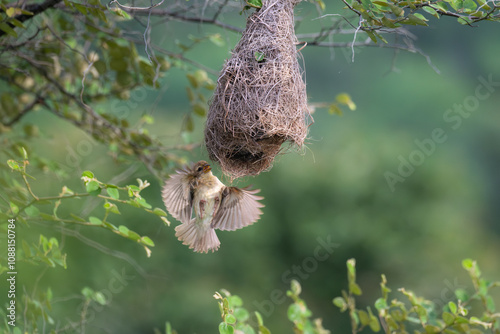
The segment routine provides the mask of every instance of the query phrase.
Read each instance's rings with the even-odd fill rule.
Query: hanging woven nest
[[[281,152],[283,144],[287,142],[301,148],[306,137],[309,125],[312,121],[307,105],[306,88],[298,61],[297,42],[294,31],[293,7],[301,0],[263,0],[263,6],[248,18],[246,28],[239,42],[232,52],[232,57],[226,61],[217,82],[217,86],[210,104],[205,130],[205,143],[210,158],[219,163],[224,173],[234,178],[249,175],[254,175],[271,168],[276,155]]]

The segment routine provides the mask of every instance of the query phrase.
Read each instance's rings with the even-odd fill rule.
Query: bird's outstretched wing
[[[211,227],[215,229],[226,230],[230,230],[230,231],[242,228],[251,224],[258,220],[263,212],[259,209],[265,206],[258,201],[263,199],[263,197],[254,195],[261,190],[251,190],[247,188],[240,189],[235,187],[225,187],[222,191],[220,205],[212,221]]]
[[[193,177],[188,169],[182,169],[184,170],[179,170],[166,181],[162,191],[162,197],[167,209],[172,216],[183,223],[189,223],[191,219],[193,200],[192,181]]]

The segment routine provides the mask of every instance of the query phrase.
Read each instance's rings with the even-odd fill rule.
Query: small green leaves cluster
[[[67,268],[66,259],[66,254],[62,252],[57,239],[53,237],[48,238],[41,234],[38,243],[30,243],[24,239],[22,241],[22,247],[24,254],[24,259],[25,261],[37,264],[43,263],[47,265],[52,268],[58,265],[66,269]],[[0,266],[0,272],[6,268]]]
[[[88,287],[84,287],[81,292],[84,298],[86,303],[95,302],[101,305],[106,305],[107,301],[106,298],[103,293],[99,291],[95,291],[92,289]]]
[[[221,313],[222,321],[219,325],[219,334],[231,334],[235,333],[246,334],[270,334],[270,331],[264,326],[262,317],[259,312],[255,312],[254,315],[257,322],[255,330],[250,323],[250,313],[243,306],[243,301],[239,296],[230,294],[229,291],[222,289],[221,292],[216,292],[213,297],[218,301],[219,307]]]
[[[350,316],[353,333],[356,333],[362,330],[366,327],[370,327],[372,331],[377,332],[380,330],[380,324],[377,318],[373,313],[369,306],[366,310],[358,310],[356,307],[356,303],[355,296],[358,296],[362,294],[362,290],[356,282],[356,273],[355,266],[356,264],[355,259],[349,259],[347,262],[348,291],[342,290],[342,297],[337,297],[333,299],[333,304],[340,308],[342,312],[348,311]]]
[[[500,313],[496,312],[493,299],[489,293],[492,288],[500,286],[500,282],[491,282],[481,277],[481,273],[476,262],[469,259],[464,260],[462,264],[470,275],[475,291],[470,295],[463,289],[455,290],[456,301],[449,301],[442,310],[437,310],[434,303],[403,288],[398,290],[404,298],[403,300],[395,299],[388,300],[391,290],[387,286],[387,281],[384,275],[380,284],[382,297],[378,298],[374,304],[377,314],[373,313],[370,307],[365,310],[357,308],[355,297],[362,294],[361,289],[356,282],[355,269],[355,260],[350,258],[347,262],[348,274],[348,291],[342,291],[342,296],[333,299],[333,303],[343,312],[348,311],[351,321],[352,332],[357,333],[368,327],[374,332],[397,333],[407,333],[411,331],[424,334],[441,333],[451,334],[456,333],[465,333],[476,334],[483,333],[485,329],[496,334],[500,334]],[[483,309],[480,313],[476,307],[473,312],[471,303],[476,300],[482,303]],[[471,316],[472,312],[477,316]]]
[[[22,8],[15,7],[11,7],[7,8],[4,4],[0,4],[0,31],[2,31],[6,34],[17,39],[18,35],[15,29],[16,27],[22,29],[26,29],[25,25],[17,18],[22,15],[26,15],[30,16],[34,14],[33,13]]]
[[[36,179],[27,172],[29,162],[26,150],[22,149],[23,160],[8,159],[6,166],[20,177],[21,183],[11,175],[2,179],[6,191],[10,200],[7,205],[0,205],[0,216],[5,218],[2,220],[6,223],[8,218],[15,218],[18,223],[26,223],[31,220],[44,223],[57,222],[69,225],[82,225],[103,228],[123,237],[138,243],[143,246],[148,256],[152,253],[149,248],[154,246],[154,242],[147,236],[142,236],[123,225],[116,226],[109,221],[112,215],[120,215],[119,206],[125,205],[140,209],[159,217],[166,225],[170,224],[166,217],[166,212],[159,208],[153,208],[141,195],[141,191],[149,186],[149,182],[137,179],[137,185],[120,186],[103,182],[97,179],[91,171],[82,172],[82,179],[86,192],[76,192],[64,185],[59,194],[51,196],[39,196],[33,192],[30,181]],[[23,239],[22,243],[25,256],[27,261],[45,263],[51,267],[58,265],[66,267],[65,256],[61,251],[57,239],[40,235],[38,243],[34,243]],[[92,215],[88,217],[82,217],[71,212],[61,211],[63,204],[70,200],[80,200],[86,197],[96,197],[102,200],[102,206],[104,213],[99,217]]]
[[[216,292],[213,297],[218,301],[219,307],[221,313],[222,321],[219,325],[219,334],[271,334],[271,332],[264,324],[262,316],[259,312],[255,311],[252,318],[249,311],[243,307],[243,300],[238,296],[232,295],[226,290],[222,289],[221,292]],[[321,319],[317,319],[311,320],[312,313],[308,308],[304,300],[299,297],[301,290],[301,285],[297,280],[291,280],[291,289],[287,291],[287,296],[291,298],[293,302],[289,307],[287,312],[288,318],[293,324],[294,333],[299,334],[330,334],[330,331],[323,329]]]
[[[471,25],[480,21],[486,20],[493,21],[500,21],[499,10],[500,7],[493,2],[480,0],[438,0],[434,1],[412,0],[353,0],[351,1],[343,0],[348,9],[354,12],[362,18],[361,29],[366,32],[375,43],[380,40],[386,43],[388,42],[376,31],[383,29],[392,29],[400,27],[404,25],[414,25],[427,26],[428,17],[433,16],[438,19],[442,16],[448,16],[456,18],[459,23],[465,25]]]
[[[170,224],[166,217],[166,212],[159,208],[153,208],[139,193],[151,184],[146,181],[137,178],[138,185],[128,185],[124,187],[120,187],[116,185],[104,183],[98,180],[91,171],[84,171],[82,174],[82,179],[85,185],[87,193],[92,196],[98,197],[104,200],[103,207],[105,210],[104,216],[100,218],[93,216],[88,217],[88,224],[85,219],[73,215],[73,218],[78,219],[83,223],[105,228],[123,237],[139,243],[143,245],[149,258],[151,252],[149,248],[154,246],[153,240],[146,236],[142,236],[123,225],[116,226],[108,221],[109,214],[121,214],[118,208],[117,204],[123,204],[128,205],[145,210],[145,211],[159,216],[166,225]],[[125,200],[120,198],[120,192],[128,194]]]
[[[334,115],[343,116],[343,110],[346,106],[348,110],[352,111],[356,110],[356,105],[352,99],[350,95],[344,92],[337,94],[334,101],[329,103],[323,102],[317,103],[313,103],[309,104],[309,108],[312,114],[315,112],[316,108],[326,108],[329,114]]]
[[[113,223],[123,207],[127,206],[142,210],[159,218],[168,226],[167,213],[159,208],[153,208],[140,193],[150,185],[147,181],[137,179],[137,183],[123,186],[100,181],[91,171],[83,172],[81,178],[83,182],[81,191],[77,192],[64,185],[58,194],[41,195],[34,189],[37,181],[29,169],[44,169],[42,162],[35,159],[36,163],[31,164],[26,149],[16,143],[15,149],[7,152],[11,158],[0,165],[0,182],[3,192],[2,201],[0,201],[0,234],[6,233],[8,220],[14,220],[16,225],[17,262],[50,268],[61,267],[67,269],[67,256],[58,237],[49,234],[57,233],[60,227],[69,232],[74,226],[84,226],[88,228],[102,228],[104,233],[110,231],[119,236],[137,243],[145,249],[148,257],[151,253],[150,249],[155,243],[147,236],[143,236],[123,225]],[[23,294],[19,293],[19,304],[23,311],[23,318],[26,326],[36,332],[40,321],[55,327],[55,322],[49,315],[51,309],[52,289],[40,292],[35,290]],[[74,214],[72,203],[91,197],[98,199],[102,204],[101,208],[97,207],[86,216]],[[82,297],[86,306],[93,302],[103,305],[107,302],[104,295],[85,287],[82,291]],[[44,230],[43,235],[32,230],[34,225],[42,226]],[[6,254],[0,258],[0,263],[7,264]],[[8,271],[6,267],[0,264],[0,274]]]
[[[287,312],[288,318],[294,325],[294,333],[299,334],[328,334],[331,332],[326,330],[322,327],[322,322],[319,318],[312,321],[311,320],[312,313],[307,306],[304,300],[299,297],[302,290],[300,283],[296,280],[291,280],[291,289],[287,291],[287,296],[291,298],[293,302],[289,307]]]
[[[349,110],[353,111],[356,110],[356,105],[352,100],[351,96],[349,94],[345,93],[341,93],[336,96],[336,97],[334,102],[330,104],[328,108],[328,112],[331,114],[335,114],[340,116],[343,115],[342,109],[341,108],[342,106],[346,106]]]

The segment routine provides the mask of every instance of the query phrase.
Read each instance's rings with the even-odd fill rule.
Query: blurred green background
[[[496,43],[499,31],[494,23],[484,22],[475,28],[461,26],[451,19],[431,20],[429,28],[410,28],[417,38],[415,43],[441,72],[436,73],[422,55],[382,48],[356,48],[353,63],[350,49],[306,47],[302,52],[307,73],[307,85],[310,102],[330,102],[341,91],[350,94],[358,109],[338,117],[321,108],[316,110],[306,147],[301,152],[291,149],[277,159],[272,170],[256,177],[240,180],[234,185],[260,188],[265,199],[264,215],[255,225],[235,232],[218,232],[222,247],[214,254],[195,254],[174,237],[175,219],[168,228],[158,219],[145,219],[142,211],[126,209],[114,221],[152,238],[156,245],[150,258],[135,244],[112,234],[86,228],[79,229],[80,238],[65,234],[63,241],[69,269],[48,269],[36,284],[40,286],[58,286],[51,315],[61,323],[79,316],[81,300],[77,297],[84,286],[106,293],[110,303],[105,306],[90,306],[94,316],[87,325],[88,332],[125,333],[151,333],[168,321],[181,333],[216,333],[221,316],[212,294],[223,287],[242,297],[247,309],[260,311],[272,333],[290,333],[292,327],[285,319],[289,301],[269,302],[275,294],[289,289],[289,278],[297,278],[303,286],[303,296],[316,317],[321,317],[325,327],[337,333],[349,332],[349,319],[330,302],[346,287],[345,260],[355,257],[357,261],[358,281],[364,293],[359,303],[370,305],[379,295],[380,274],[385,273],[393,291],[403,286],[441,305],[453,298],[451,291],[457,288],[470,289],[469,279],[459,263],[467,257],[478,260],[486,278],[499,279],[500,229],[499,189],[500,183],[500,86],[496,85],[489,98],[483,100],[456,129],[443,118],[447,111],[476,93],[480,77],[500,82],[500,43]],[[79,178],[82,171],[91,169],[101,181],[110,180],[128,168],[107,156],[105,147],[51,115],[40,112],[27,117],[23,122],[39,124],[43,135],[35,147],[38,153],[66,165],[70,182],[48,175],[36,175],[34,191],[46,195],[58,193],[64,183],[76,191],[85,190]],[[170,145],[201,141],[204,121],[198,117],[193,135],[182,135],[180,130],[184,115],[190,107],[185,92],[187,81],[184,71],[174,68],[162,80],[160,90],[143,90],[127,102],[120,102],[117,113],[134,121],[144,114],[151,114],[156,120],[149,130]],[[186,40],[189,34],[222,33],[226,44],[222,49],[206,42],[190,52],[189,57],[218,72],[238,38],[236,34],[197,24],[169,23],[153,29],[152,39],[166,44]],[[392,192],[385,176],[387,172],[398,173],[402,157],[407,160],[418,148],[415,142],[428,140],[436,128],[442,128],[446,136],[404,182],[397,182]],[[156,179],[143,167],[119,183],[131,183],[137,176],[152,183],[142,194],[154,206],[162,207],[160,192],[162,181]],[[313,32],[319,24],[308,7],[297,7],[296,14],[305,17],[297,33]],[[20,264],[18,286],[32,286],[41,268]],[[333,254],[317,259],[319,240],[335,243]],[[77,214],[94,206],[89,198],[69,204]],[[226,14],[223,20],[244,27],[244,17],[235,12]],[[47,236],[60,237],[61,233],[42,224],[31,227]],[[186,157],[192,161],[207,157],[202,146]],[[87,238],[96,241],[107,249],[88,247]],[[327,3],[327,12],[341,12],[340,6]]]

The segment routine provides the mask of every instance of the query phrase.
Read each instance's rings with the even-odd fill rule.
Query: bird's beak
[[[211,171],[211,166],[207,164],[207,166],[206,164],[203,168],[203,172],[206,173],[210,171]]]

